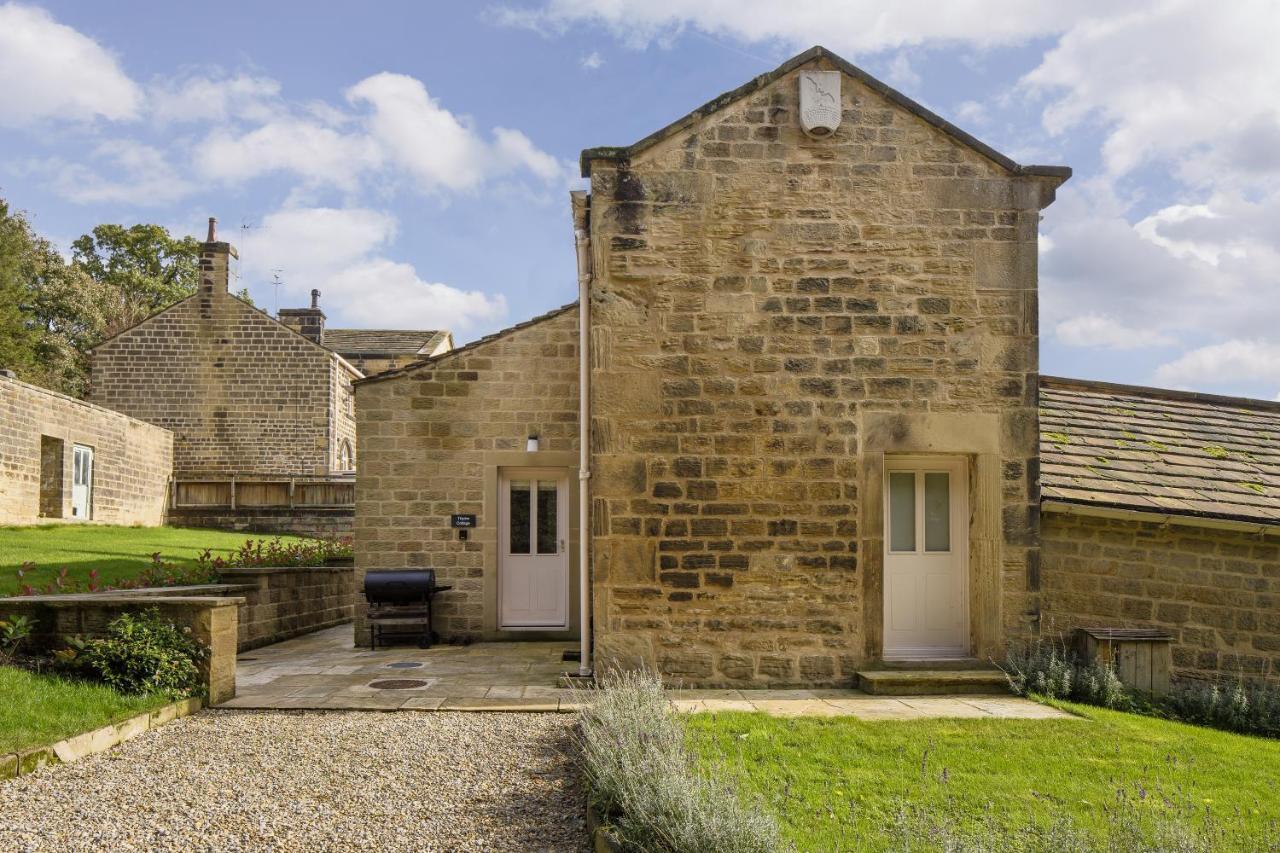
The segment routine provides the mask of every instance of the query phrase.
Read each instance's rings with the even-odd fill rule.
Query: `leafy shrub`
[[[1030,643],[1010,646],[1005,669],[1012,690],[1019,695],[1035,694],[1049,698],[1067,699],[1114,709],[1128,709],[1133,705],[1132,700],[1113,667],[1095,662],[1082,662],[1071,653],[1061,639],[1050,640],[1039,637]]]
[[[1280,737],[1280,686],[1263,682],[1251,683],[1239,678],[1235,683],[1182,683],[1164,701],[1164,706],[1170,715],[1180,720],[1232,731],[1276,737]]]
[[[17,573],[21,595],[78,593],[206,584],[218,582],[217,573],[206,557],[208,550],[195,565],[179,565],[164,560],[159,551],[151,555],[152,563],[136,577],[113,585],[100,585],[98,569],[91,569],[84,580],[70,576],[67,568],[63,567],[53,579],[39,588],[23,582],[27,574],[35,569],[35,564],[30,562],[23,563]]]
[[[127,694],[158,693],[177,699],[197,693],[200,683],[199,665],[209,652],[189,636],[189,631],[178,628],[161,617],[156,609],[142,612],[122,614],[109,623],[106,636],[86,641],[72,640],[69,648],[57,656],[60,665]]]
[[[31,636],[34,626],[30,618],[19,615],[0,620],[0,664],[8,664],[16,658],[22,646]]]
[[[278,537],[269,540],[248,540],[237,550],[226,557],[212,557],[208,549],[199,558],[200,564],[209,566],[214,572],[222,568],[249,567],[296,567],[319,566],[331,561],[352,559],[353,554],[352,537],[285,543]]]
[[[579,729],[581,760],[593,805],[610,821],[626,850],[660,851],[773,851],[782,847],[776,822],[759,810],[745,807],[733,788],[700,772],[685,743],[686,733],[657,676],[644,671],[615,674],[602,679],[600,690],[584,696]]]
[[[1155,697],[1129,689],[1120,680],[1113,666],[1081,661],[1068,650],[1061,638],[1050,640],[1039,638],[1029,643],[1009,647],[1005,670],[1011,689],[1019,695],[1036,695],[1051,699],[1065,699],[1113,709],[1124,710],[1242,733],[1280,738],[1280,686],[1263,681],[1252,683],[1240,678],[1233,682],[1201,682],[1187,681],[1176,683],[1167,696]]]

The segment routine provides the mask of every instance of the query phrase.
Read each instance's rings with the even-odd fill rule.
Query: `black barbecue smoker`
[[[437,585],[434,569],[416,569],[412,570],[371,570],[365,573],[364,592],[368,605],[368,621],[372,648],[376,649],[390,638],[416,638],[420,648],[429,648],[437,638],[432,629],[432,603],[435,596],[452,588]]]

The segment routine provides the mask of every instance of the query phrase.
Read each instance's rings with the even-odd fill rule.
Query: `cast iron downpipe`
[[[590,375],[589,353],[590,349],[589,296],[593,268],[589,230],[589,193],[576,191],[571,194],[575,231],[578,277],[579,339],[579,438],[580,450],[579,473],[579,612],[580,650],[579,677],[590,677],[592,673],[591,658],[591,597],[589,563],[591,539],[589,493],[590,463],[589,383]]]

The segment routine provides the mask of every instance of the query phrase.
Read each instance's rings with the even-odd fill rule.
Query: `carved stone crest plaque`
[[[841,74],[837,71],[806,71],[799,74],[800,100],[800,118],[802,127],[805,133],[813,137],[825,137],[835,132],[841,121]]]

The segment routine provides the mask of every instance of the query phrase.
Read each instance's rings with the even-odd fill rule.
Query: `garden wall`
[[[203,680],[209,704],[216,704],[234,698],[238,627],[238,607],[245,604],[245,598],[226,594],[228,588],[189,587],[195,594],[177,594],[169,590],[153,590],[123,593],[95,593],[21,597],[0,599],[0,616],[26,616],[36,624],[31,637],[37,645],[46,648],[65,647],[65,636],[76,635],[90,637],[102,635],[110,622],[121,613],[156,608],[163,617],[180,627],[189,629],[193,638],[210,650],[210,656],[202,665]]]
[[[1161,628],[1172,635],[1174,676],[1185,678],[1235,677],[1238,673],[1280,682],[1280,536],[1259,532],[1046,512],[1042,520],[1042,631],[1063,634],[1078,626]]]
[[[0,524],[26,524],[67,520],[90,520],[114,524],[161,525],[164,519],[173,459],[173,435],[169,431],[134,418],[0,374]],[[93,470],[88,517],[72,516],[73,447],[77,444],[93,450]]]
[[[306,536],[320,538],[346,537],[353,535],[354,506],[342,507],[170,507],[166,515],[166,523],[172,526],[240,531],[255,533]]]
[[[208,684],[211,704],[234,697],[235,659],[237,653],[352,620],[356,595],[354,567],[279,567],[222,569],[220,584],[60,595],[26,596],[0,599],[0,618],[24,615],[36,622],[34,641],[47,647],[60,647],[68,635],[96,636],[104,633],[108,623],[121,613],[156,607],[177,625],[191,628],[197,640],[211,647],[214,656],[209,665]]]
[[[221,569],[219,573],[224,583],[234,586],[246,600],[240,611],[238,649],[244,651],[352,620],[357,596],[354,567],[278,567]]]

